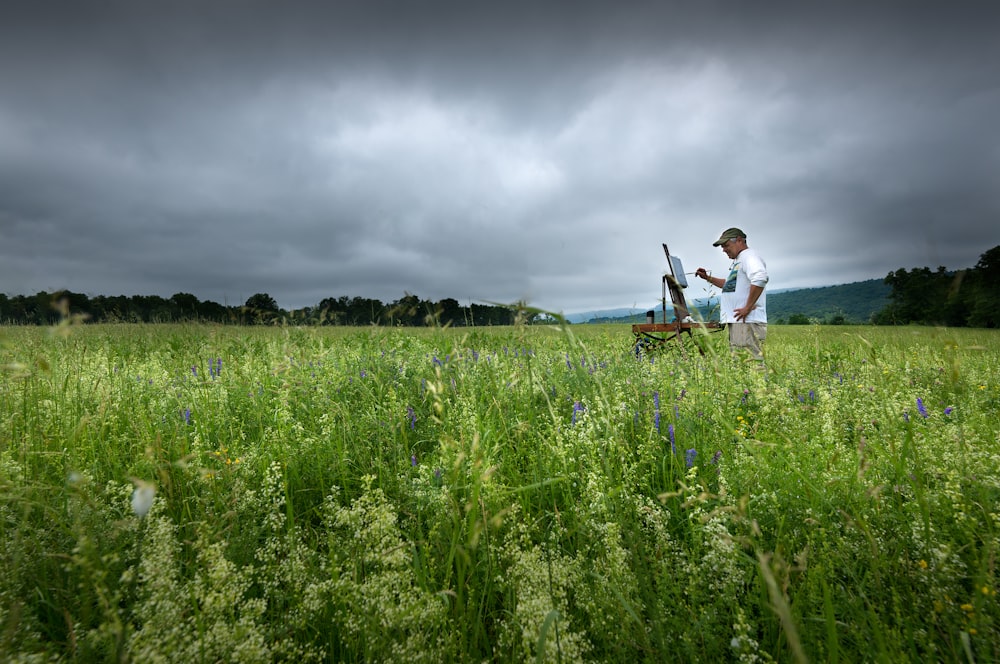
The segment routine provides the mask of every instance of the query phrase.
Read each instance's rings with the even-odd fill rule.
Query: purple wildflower
[[[411,430],[415,430],[416,417],[415,412],[412,406],[407,406],[407,416],[409,420]]]
[[[191,416],[191,412],[190,408],[187,408],[182,411],[182,415],[184,419],[186,425],[190,425]]]
[[[571,422],[572,425],[575,425],[577,420],[577,414],[585,409],[583,405],[579,401],[575,401],[573,406],[573,410]]]
[[[926,419],[929,415],[923,403],[921,398],[918,397],[916,400],[917,408],[921,416]]]
[[[944,409],[944,415],[950,415],[953,411],[953,407],[949,406]]]
[[[191,369],[193,376],[197,377],[198,373],[197,372],[197,366],[192,366]]]
[[[415,467],[418,465],[418,461],[415,453],[411,455],[411,466]]]
[[[653,395],[654,409],[654,424],[657,432],[661,431],[660,430],[660,422],[659,395],[658,391],[654,391]]]
[[[673,424],[668,424],[668,434],[671,446],[672,453],[676,453],[675,440],[675,429]]]
[[[694,464],[697,453],[696,449],[692,448],[685,451],[685,459],[686,467],[691,468]]]
[[[720,460],[722,455],[722,451],[718,450],[713,456],[711,460],[712,465],[713,464],[717,464]]]
[[[909,421],[909,415],[907,411],[904,411],[903,414],[904,421],[908,423]]]

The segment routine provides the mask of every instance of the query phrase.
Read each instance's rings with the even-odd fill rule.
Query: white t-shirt
[[[755,250],[747,248],[738,255],[731,266],[730,273],[722,289],[720,300],[720,322],[725,323],[747,322],[752,323],[766,323],[766,292],[761,293],[753,309],[744,321],[736,321],[733,311],[737,308],[742,307],[746,304],[751,284],[764,288],[769,280],[765,262]]]

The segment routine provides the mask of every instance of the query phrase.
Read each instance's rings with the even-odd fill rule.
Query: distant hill
[[[788,290],[776,290],[767,294],[768,321],[777,324],[787,323],[794,316],[799,319],[803,317],[812,321],[825,322],[840,316],[842,322],[850,324],[862,324],[870,322],[872,315],[880,311],[888,305],[891,289],[881,278],[853,283],[815,288]],[[566,319],[573,323],[645,323],[645,309],[630,308],[593,311],[567,315]],[[705,320],[718,320],[718,299],[706,300],[689,300],[690,306],[699,310]],[[648,307],[656,312],[656,320],[660,321],[662,317],[662,305],[657,302]]]
[[[838,316],[843,316],[843,322],[856,324],[869,323],[873,315],[887,306],[892,288],[881,279],[872,279],[864,281],[826,287],[803,289],[768,294],[767,300],[768,320],[777,323],[787,322],[792,315],[801,314],[812,320],[823,322]]]

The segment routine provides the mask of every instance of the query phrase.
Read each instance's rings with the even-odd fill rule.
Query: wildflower
[[[186,425],[190,425],[191,421],[191,412],[190,408],[185,408],[182,413],[184,420]]]
[[[676,453],[675,440],[675,430],[673,424],[668,424],[668,432],[671,448],[672,453]]]
[[[929,417],[929,415],[923,403],[921,398],[918,397],[916,400],[916,404],[920,415],[925,419]]]
[[[585,409],[579,401],[575,401],[573,407],[573,411],[572,415],[571,424],[575,425],[577,420],[577,414]]]
[[[411,430],[415,430],[416,417],[415,412],[412,406],[407,406],[407,416],[409,420]]]
[[[720,460],[722,455],[722,450],[717,450],[719,451],[716,451],[711,460],[712,465],[713,464],[717,464]]]
[[[924,570],[928,568],[928,564],[926,560],[922,559],[918,562],[919,567]]]
[[[949,415],[953,412],[953,407],[949,406],[944,409],[944,415],[948,416]]]
[[[907,411],[904,411],[903,414],[904,421],[908,423],[909,421],[909,415]]]
[[[197,372],[197,366],[194,366],[194,364],[191,368],[192,373],[194,377],[197,377],[198,373]]]
[[[660,431],[660,420],[659,399],[659,395],[658,391],[654,391],[653,395],[654,409],[654,422],[657,433]]]
[[[131,506],[134,513],[140,518],[144,517],[148,513],[151,508],[156,491],[154,485],[140,480],[134,480],[136,487],[133,493],[131,501]]]
[[[697,453],[696,449],[692,448],[685,451],[685,459],[686,467],[691,468],[694,464]]]
[[[411,455],[411,466],[415,467],[418,465],[418,461],[415,453]]]

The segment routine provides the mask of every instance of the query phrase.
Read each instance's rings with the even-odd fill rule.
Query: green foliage
[[[7,661],[650,661],[960,661],[1000,660],[1000,610],[995,563],[1000,546],[1000,339],[995,331],[910,328],[775,326],[768,335],[766,374],[728,358],[721,335],[708,335],[705,354],[678,351],[635,358],[628,326],[406,328],[64,325],[0,328],[0,659]]]
[[[1000,245],[984,253],[973,269],[948,272],[943,266],[932,272],[929,268],[901,269],[888,274],[884,282],[892,288],[889,304],[872,319],[879,324],[912,324],[985,327],[990,328],[1000,327]]]

